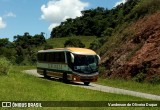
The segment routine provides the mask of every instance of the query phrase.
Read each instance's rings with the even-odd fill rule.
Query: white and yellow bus
[[[38,51],[37,58],[37,72],[47,78],[51,77],[55,77],[62,78],[64,82],[68,81],[69,80],[73,81],[84,82],[85,85],[89,85],[90,82],[94,82],[97,81],[98,77],[98,64],[100,60],[100,58],[93,50],[82,48],[55,48],[57,49],[42,50]]]

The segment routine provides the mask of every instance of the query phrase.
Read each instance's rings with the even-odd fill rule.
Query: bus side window
[[[64,52],[60,52],[59,55],[59,62],[65,63],[65,53]]]
[[[65,63],[65,56],[64,52],[55,52],[54,57],[54,62],[58,62]]]
[[[53,52],[50,54],[51,62],[55,62],[55,53]]]
[[[49,62],[49,53],[46,53],[46,61]]]
[[[43,61],[46,62],[47,60],[46,56],[47,58],[47,53],[44,53],[43,56]]]
[[[49,53],[45,53],[46,55],[46,61],[49,62]]]
[[[54,57],[54,62],[58,62],[58,59],[59,57],[56,51]]]
[[[51,53],[47,53],[47,62],[51,62]]]

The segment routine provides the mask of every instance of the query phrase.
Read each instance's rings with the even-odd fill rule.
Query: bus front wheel
[[[83,84],[88,86],[90,83],[91,82],[83,82],[85,83]]]

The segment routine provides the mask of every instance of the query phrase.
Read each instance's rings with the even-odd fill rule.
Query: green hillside
[[[85,48],[89,48],[90,47],[90,43],[92,43],[95,39],[96,41],[96,37],[94,36],[72,36],[74,37],[69,37],[57,38],[51,39],[51,38],[47,40],[47,43],[52,46],[54,47],[52,48],[63,48],[64,46],[64,44],[67,40],[75,38],[80,39],[83,44],[85,44]]]
[[[114,33],[111,34],[113,35],[109,37],[108,36],[106,41],[103,46],[96,51],[101,55],[102,63],[100,71],[101,69],[101,76],[109,78],[121,78],[127,80],[132,80],[140,83],[149,82],[152,84],[160,84],[160,67],[160,63],[159,59],[160,55],[157,51],[160,45],[159,39],[160,27],[160,5],[159,7],[160,0],[141,0],[131,11],[126,17],[125,20],[126,20],[123,24],[119,24],[115,29]]]

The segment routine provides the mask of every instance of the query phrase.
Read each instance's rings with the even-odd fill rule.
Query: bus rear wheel
[[[90,83],[91,82],[83,82],[85,83],[83,84],[88,86]]]
[[[63,73],[63,82],[66,83],[67,83],[68,79],[67,81],[67,73]]]
[[[50,76],[47,75],[46,70],[43,71],[44,78],[49,79],[50,79]]]

